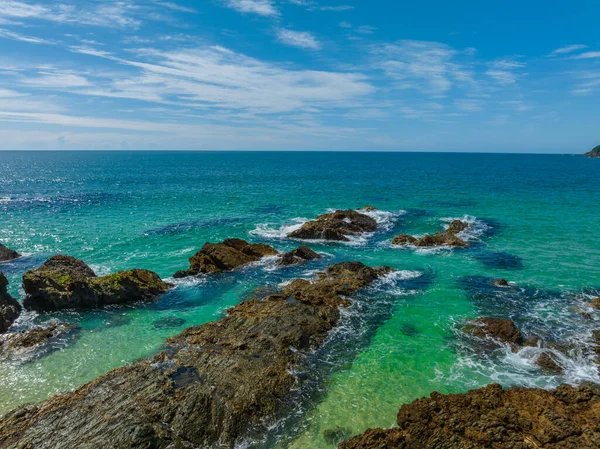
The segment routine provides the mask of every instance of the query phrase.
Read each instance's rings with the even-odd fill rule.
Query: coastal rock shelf
[[[457,235],[469,228],[469,224],[460,220],[454,220],[449,226],[446,231],[437,233],[432,235],[426,235],[422,238],[418,238],[405,234],[401,234],[397,236],[392,240],[392,244],[401,246],[412,245],[418,247],[436,247],[440,246],[461,247],[467,247],[468,243]]]
[[[49,311],[74,308],[88,308],[142,301],[151,300],[167,291],[171,285],[162,281],[156,273],[146,270],[136,269],[118,272],[102,277],[97,277],[93,270],[82,261],[70,256],[57,255],[49,259],[40,267],[23,274],[23,285],[26,295],[23,303],[25,308],[40,311]]]
[[[11,296],[7,291],[8,281],[2,272],[0,272],[0,334],[5,333],[19,316],[21,311],[21,307],[18,301]]]
[[[286,399],[298,383],[292,371],[305,363],[306,353],[320,347],[340,319],[340,307],[350,304],[348,297],[394,270],[387,267],[371,268],[358,262],[345,262],[332,266],[312,280],[298,279],[285,286],[281,292],[256,300],[245,301],[228,311],[227,316],[215,322],[188,329],[167,341],[167,348],[156,357],[114,370],[71,393],[55,396],[39,406],[23,407],[7,414],[0,421],[0,447],[34,447],[38,449],[65,447],[105,447],[108,441],[112,447],[190,448],[218,446],[232,448],[255,430],[262,431],[285,405]]]
[[[300,228],[288,234],[288,238],[307,240],[326,240],[346,242],[350,241],[349,237],[356,236],[365,233],[374,232],[377,228],[377,221],[373,218],[360,211],[350,210],[338,210],[334,212],[321,215],[314,220],[307,222]],[[374,210],[373,208],[366,208],[362,211],[367,212]]]
[[[398,428],[386,429],[372,429],[341,444],[339,449],[413,449],[417,448],[438,449],[478,449],[483,448],[506,449],[526,448],[547,449],[555,448],[568,449],[594,449],[600,446],[600,394],[597,388],[583,386],[578,389],[564,384],[554,391],[520,388],[503,390],[500,385],[496,384],[464,394],[443,395],[435,392],[428,398],[419,399],[410,404],[402,406],[397,415]]]

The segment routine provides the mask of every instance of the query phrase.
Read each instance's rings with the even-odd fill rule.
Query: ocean
[[[41,315],[27,311],[16,324],[19,330],[55,318],[79,325],[79,330],[33,360],[0,361],[0,415],[26,403],[38,403],[53,394],[73,389],[117,367],[158,353],[166,339],[188,327],[219,319],[228,308],[251,296],[257,287],[275,287],[292,278],[312,276],[318,270],[338,261],[357,260],[369,265],[387,265],[399,271],[358,296],[353,306],[343,312],[343,324],[313,357],[308,372],[297,373],[305,388],[292,417],[271,430],[264,447],[333,448],[327,430],[350,436],[371,427],[390,427],[400,406],[435,390],[443,393],[462,392],[492,383],[549,388],[565,383],[600,382],[590,332],[600,326],[600,314],[585,303],[600,294],[600,242],[596,234],[600,221],[600,160],[567,155],[327,152],[89,152],[0,152],[0,242],[24,255],[21,259],[0,265],[15,297],[22,298],[21,275],[56,253],[80,257],[100,275],[129,268],[147,268],[176,284],[176,288],[153,303],[88,311],[73,311]],[[174,272],[188,267],[187,259],[206,243],[233,237],[267,243],[280,250],[291,250],[300,244],[284,237],[289,230],[329,210],[369,206],[377,207],[378,231],[344,243],[310,242],[310,246],[324,256],[321,261],[282,270],[270,259],[228,274],[173,281]],[[482,350],[460,331],[467,320],[483,316],[512,318],[524,334],[567,345],[569,350],[558,353],[564,374],[543,372],[534,362],[541,349],[532,346],[516,352],[508,348]],[[389,242],[399,232],[418,235],[439,231],[455,217],[470,222],[466,237],[471,245],[465,249],[421,249],[394,247]],[[507,289],[492,288],[490,279],[505,278],[514,285]]]

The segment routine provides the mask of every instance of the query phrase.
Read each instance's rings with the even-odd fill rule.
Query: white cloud
[[[240,12],[245,13],[250,13],[257,14],[263,16],[276,16],[279,14],[278,11],[273,4],[271,0],[225,0],[225,5]]]
[[[315,37],[311,33],[307,32],[301,32],[285,29],[277,29],[277,37],[279,41],[287,45],[303,48],[317,50],[321,48],[321,45]]]
[[[0,38],[4,38],[14,40],[30,43],[41,44],[52,44],[52,42],[38,37],[28,36],[9,31],[4,29],[0,29]]]
[[[587,48],[587,46],[585,45],[581,45],[577,44],[575,45],[571,45],[562,47],[555,50],[549,55],[552,56],[558,56],[560,55],[569,54],[573,52]]]
[[[518,79],[525,75],[518,70],[526,66],[525,64],[517,61],[502,59],[504,60],[497,60],[489,64],[489,69],[484,73],[488,76],[501,85],[506,85],[515,84]]]
[[[572,59],[591,59],[600,58],[600,51],[592,51],[588,52],[585,52],[578,55],[572,57]]]

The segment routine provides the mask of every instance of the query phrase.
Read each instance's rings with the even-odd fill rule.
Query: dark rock
[[[323,432],[323,437],[326,443],[330,445],[336,445],[340,443],[344,440],[350,437],[353,433],[348,429],[343,427],[337,426],[330,429],[325,429]]]
[[[3,262],[13,260],[20,257],[22,256],[17,252],[8,248],[0,243],[0,262]]]
[[[508,281],[504,279],[496,279],[493,281],[493,285],[497,287],[509,287],[510,285]]]
[[[310,240],[318,240],[349,241],[349,236],[355,236],[363,233],[376,231],[377,223],[372,217],[353,210],[339,210],[332,213],[324,214],[311,221],[307,222],[299,229],[288,234],[287,237],[292,238]]]
[[[544,352],[536,359],[535,363],[541,368],[546,371],[551,373],[560,374],[564,371],[560,364],[557,362],[556,358],[552,353],[548,352]]]
[[[474,320],[465,327],[465,331],[479,338],[490,338],[497,341],[514,345],[521,346],[525,340],[513,321],[509,319],[490,318],[485,317]]]
[[[173,277],[180,278],[197,275],[203,273],[218,273],[235,269],[259,260],[266,256],[273,256],[279,254],[274,248],[264,244],[252,244],[240,239],[228,239],[220,243],[214,244],[210,243],[206,243],[201,250],[192,256],[189,260],[190,264],[190,269],[183,271],[178,271]]]
[[[186,323],[186,319],[175,317],[164,317],[153,322],[152,325],[155,329],[166,329],[177,328],[182,326]]]
[[[75,308],[90,308],[141,301],[148,301],[166,292],[172,286],[161,280],[156,273],[146,270],[136,269],[118,272],[102,277],[97,277],[93,271],[82,261],[72,257],[59,255],[51,258],[40,267],[26,273],[23,277],[23,285],[26,295],[24,302],[25,308],[41,311],[48,311]]]
[[[426,235],[422,238],[418,238],[405,234],[401,234],[395,237],[392,241],[392,245],[401,245],[399,246],[413,245],[417,247],[436,247],[440,246],[461,247],[467,247],[468,243],[456,235],[469,227],[468,223],[458,220],[454,220],[449,226],[446,231],[437,233],[432,235]]]
[[[482,251],[475,254],[475,258],[485,265],[486,267],[494,269],[513,270],[519,270],[524,268],[524,263],[522,258],[516,255],[504,252],[494,251]]]
[[[519,388],[503,390],[500,385],[495,384],[463,394],[444,395],[434,392],[430,398],[419,399],[410,404],[402,406],[397,417],[398,428],[386,429],[372,429],[341,444],[339,449],[414,449],[418,448],[437,449],[481,449],[485,448],[502,449],[555,449],[595,449],[599,447],[600,437],[600,428],[597,424],[600,417],[600,394],[596,389],[585,386],[575,388],[565,384],[553,390]]]
[[[414,337],[418,335],[420,333],[419,332],[415,325],[414,325],[410,323],[403,323],[400,328],[401,333],[405,335],[410,337]]]
[[[588,152],[583,155],[589,157],[593,158],[597,158],[600,157],[600,145],[598,146],[595,147],[595,148]]]
[[[70,393],[54,396],[39,406],[23,407],[0,417],[0,447],[9,447],[18,442],[19,447],[34,447],[38,449],[61,447],[105,447],[108,441],[111,447],[126,448],[176,448],[219,447],[232,448],[246,436],[255,432],[263,433],[284,406],[291,391],[298,387],[294,371],[303,367],[308,353],[320,347],[340,319],[339,305],[349,304],[348,297],[392,269],[386,268],[371,268],[356,262],[348,262],[333,266],[312,280],[304,280],[288,285],[283,292],[258,300],[246,301],[229,310],[225,317],[215,322],[188,329],[167,341],[167,349],[152,359],[142,361],[117,369]]]
[[[7,332],[10,327],[20,314],[21,310],[21,306],[18,301],[13,298],[7,291],[8,281],[2,272],[0,272],[0,334]]]
[[[9,359],[24,358],[46,346],[54,340],[74,330],[75,326],[57,321],[53,321],[46,324],[15,333],[10,333],[0,336],[0,357]]]
[[[295,265],[304,263],[308,261],[320,259],[322,257],[310,248],[306,246],[301,246],[296,249],[290,252],[283,254],[279,262],[279,265],[284,266]]]

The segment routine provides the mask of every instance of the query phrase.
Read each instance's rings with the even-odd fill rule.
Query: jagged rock
[[[493,285],[497,287],[509,287],[510,285],[508,281],[504,279],[496,279],[493,281]]]
[[[468,223],[458,220],[454,220],[449,226],[446,231],[437,233],[432,235],[426,235],[422,238],[418,238],[405,234],[401,234],[395,237],[392,241],[392,245],[401,245],[399,246],[413,245],[417,247],[435,247],[440,246],[463,247],[467,247],[469,244],[457,235],[469,227]]]
[[[2,272],[0,272],[0,334],[5,333],[19,316],[21,311],[21,306],[17,300],[16,300],[9,294],[7,289],[8,285],[8,281]]]
[[[75,326],[57,321],[53,321],[43,325],[34,327],[34,328],[14,333],[10,333],[0,336],[0,357],[12,359],[17,358],[23,358],[39,350],[43,347],[49,344],[52,340],[62,336],[74,330]]]
[[[21,257],[21,255],[17,252],[8,248],[0,243],[0,262],[3,262],[12,260]]]
[[[597,158],[600,157],[600,145],[598,146],[595,147],[595,148],[588,152],[583,155],[589,157],[593,158]]]
[[[361,209],[356,209],[359,211],[369,212],[373,212],[377,211],[377,208],[373,206],[367,205],[369,206],[366,206]]]
[[[414,449],[418,448],[437,449],[481,449],[485,448],[502,449],[598,449],[600,442],[600,394],[597,389],[587,386],[576,388],[566,385],[559,386],[555,391],[521,388],[503,390],[500,385],[496,384],[464,394],[443,395],[435,392],[428,398],[419,399],[401,408],[397,417],[398,428],[386,429],[372,429],[341,444],[338,449]]]
[[[173,277],[180,278],[197,275],[203,273],[218,273],[231,270],[257,261],[266,256],[272,256],[280,254],[273,248],[264,244],[252,244],[240,239],[228,239],[220,243],[214,244],[210,243],[206,243],[201,250],[192,256],[189,260],[190,264],[190,269],[183,271],[178,271]]]
[[[518,346],[522,346],[524,341],[523,337],[513,321],[509,319],[490,318],[485,317],[474,320],[465,327],[465,331],[479,338],[490,338],[500,342]]]
[[[148,301],[166,292],[171,286],[161,280],[156,273],[146,270],[136,269],[118,272],[102,277],[97,277],[93,270],[81,260],[68,256],[58,255],[49,259],[40,267],[26,273],[23,277],[23,285],[26,295],[24,302],[25,308],[40,311],[48,311],[75,308],[90,308],[141,301]]]
[[[278,265],[284,266],[295,265],[304,263],[308,261],[319,259],[322,257],[310,248],[306,246],[301,246],[296,249],[292,251],[282,255]]]
[[[376,220],[369,216],[353,210],[339,210],[332,213],[323,214],[315,219],[306,223],[300,228],[288,234],[287,237],[292,238],[308,240],[318,240],[349,241],[349,236],[355,236],[363,233],[376,231],[377,225]]]
[[[246,301],[229,310],[226,316],[218,321],[189,329],[167,341],[167,349],[152,359],[142,361],[117,369],[70,393],[55,396],[38,406],[23,407],[0,417],[0,447],[10,447],[18,442],[19,447],[34,447],[38,449],[82,447],[106,447],[107,441],[114,448],[182,448],[215,447],[232,448],[241,443],[245,436],[263,433],[285,406],[291,391],[298,387],[293,371],[302,368],[308,353],[320,347],[341,318],[338,305],[349,301],[345,298],[391,270],[387,268],[370,268],[358,263],[344,263],[333,266],[306,285],[258,300]]]
[[[560,374],[564,371],[562,367],[556,360],[555,356],[548,352],[544,352],[536,359],[535,363],[541,368],[546,371],[551,373]]]

